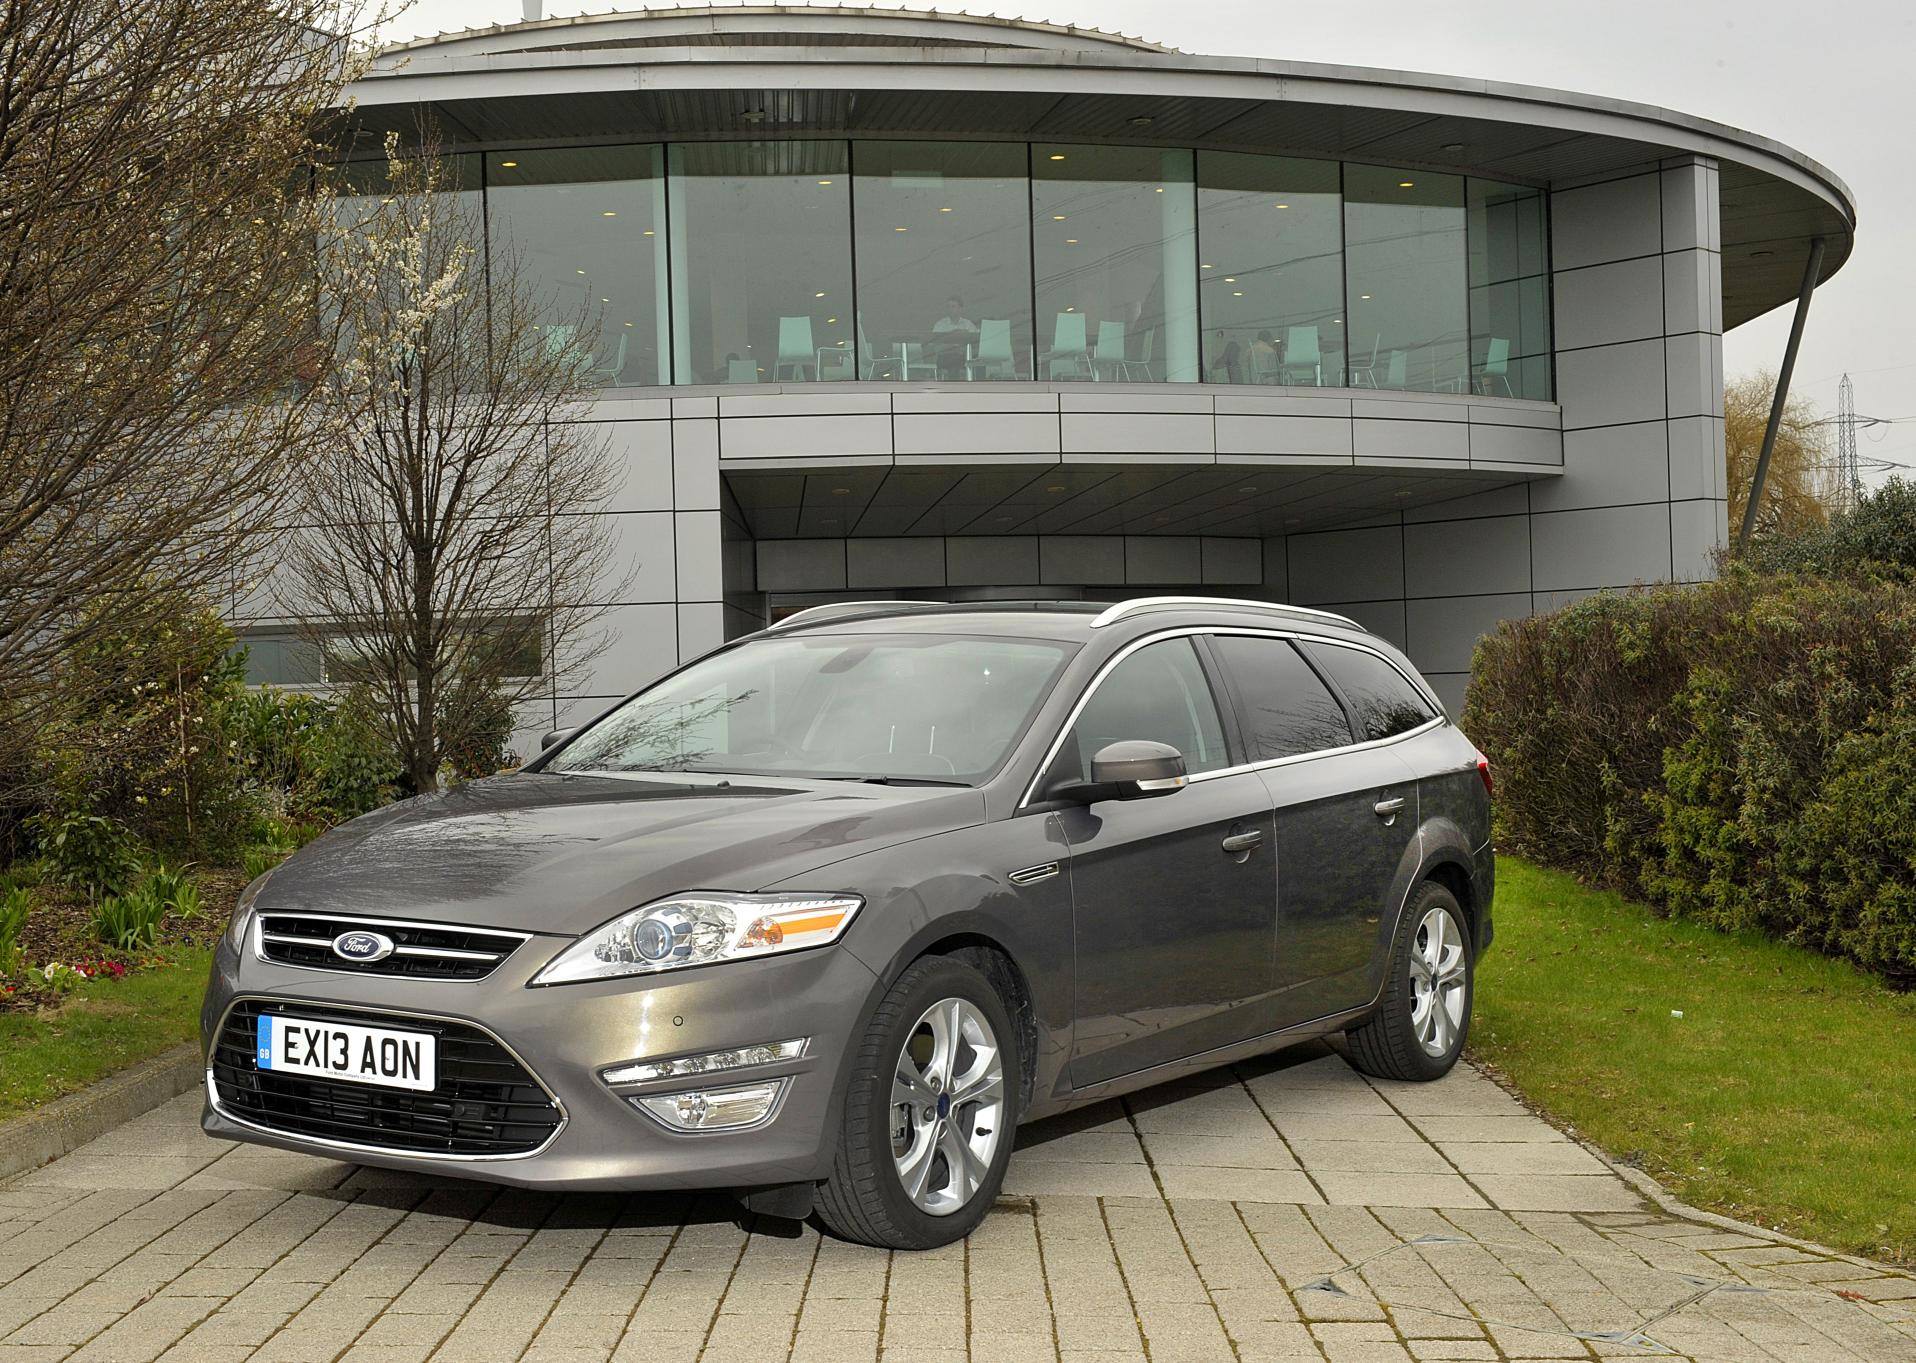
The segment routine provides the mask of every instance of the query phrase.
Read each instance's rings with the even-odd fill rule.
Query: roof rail
[[[908,600],[870,600],[826,603],[800,610],[769,627],[770,631],[782,630],[802,623],[810,624],[832,619],[851,619],[866,614],[886,614],[902,611],[940,607],[948,603]]]
[[[1196,596],[1160,596],[1131,599],[1112,605],[1091,622],[1091,628],[1096,629],[1115,623],[1133,613],[1151,609],[1185,607],[1225,607],[1237,609],[1250,609],[1313,618],[1360,630],[1362,626],[1348,617],[1330,612],[1276,602]]]

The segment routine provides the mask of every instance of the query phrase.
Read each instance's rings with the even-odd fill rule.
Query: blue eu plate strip
[[[271,1018],[267,1016],[260,1016],[257,1020],[256,1066],[260,1070],[270,1069],[272,1065],[272,1037]]]

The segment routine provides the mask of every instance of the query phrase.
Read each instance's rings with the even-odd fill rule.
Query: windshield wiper
[[[967,788],[969,783],[956,780],[908,776],[868,775],[834,775],[819,778],[832,781],[887,785],[929,786]]]

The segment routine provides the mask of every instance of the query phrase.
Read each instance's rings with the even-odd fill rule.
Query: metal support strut
[[[1825,238],[1813,237],[1781,369],[1776,384],[1772,405],[1754,473],[1736,546],[1739,555],[1744,551],[1753,532],[1769,466],[1787,402],[1791,380],[1811,300],[1820,276],[1820,269],[1825,251]]]

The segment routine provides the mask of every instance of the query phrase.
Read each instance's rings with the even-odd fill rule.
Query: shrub
[[[1862,573],[1902,577],[1916,574],[1916,483],[1894,477],[1885,484],[1862,495],[1857,506],[1822,526],[1794,536],[1769,536],[1753,541],[1745,560],[1752,566],[1767,572],[1795,571],[1827,575]]]
[[[513,709],[509,699],[496,690],[476,685],[455,684],[447,691],[439,707],[438,727],[447,736],[446,765],[455,780],[470,780],[494,774],[514,761],[509,745],[514,725]]]
[[[120,895],[103,897],[95,907],[90,927],[96,939],[109,947],[129,952],[152,948],[157,944],[160,926],[168,906],[156,896],[149,881]]]
[[[124,826],[103,815],[75,810],[43,813],[31,821],[51,877],[94,898],[123,892],[140,873],[142,861],[138,842]]]
[[[266,688],[254,693],[241,692],[228,703],[226,729],[232,736],[234,751],[249,780],[276,811],[295,822],[323,827],[374,809],[392,798],[402,769],[400,763],[373,725],[365,698],[353,691],[335,700]]]
[[[25,886],[13,886],[0,893],[0,975],[9,974],[18,967],[22,954],[20,943],[25,927],[32,899],[30,891]]]
[[[243,693],[242,662],[231,654],[232,634],[213,612],[183,598],[152,618],[135,618],[101,631],[60,659],[57,683],[65,703],[39,734],[36,758],[52,811],[77,811],[112,819],[150,847],[216,856],[231,850],[235,830],[245,826],[251,813],[241,767],[233,761],[223,723],[233,697]]]
[[[1830,579],[1767,575],[1736,567],[1720,583],[1596,597],[1551,615],[1508,623],[1480,644],[1464,723],[1499,772],[1498,827],[1503,844],[1653,903],[1667,911],[1728,929],[1757,928],[1916,981],[1916,813],[1916,601],[1916,587],[1865,577]]]

